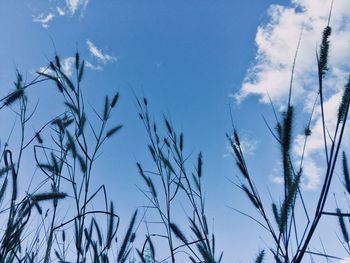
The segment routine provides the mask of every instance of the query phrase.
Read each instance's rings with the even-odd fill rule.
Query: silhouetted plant
[[[11,262],[16,260],[20,262],[50,262],[55,258],[61,262],[66,262],[75,257],[75,262],[108,262],[114,255],[119,263],[126,262],[129,257],[131,246],[135,238],[134,228],[136,219],[136,211],[133,216],[124,238],[120,240],[116,238],[120,220],[119,216],[115,213],[113,203],[108,204],[107,194],[104,185],[92,190],[90,184],[95,162],[104,143],[121,129],[123,125],[117,125],[109,128],[108,122],[112,112],[116,106],[119,98],[118,92],[111,99],[106,95],[102,114],[93,109],[100,122],[99,127],[91,122],[86,111],[82,89],[82,81],[84,73],[84,63],[77,52],[75,59],[75,79],[69,77],[63,70],[58,55],[45,70],[37,73],[37,77],[30,84],[24,84],[22,77],[18,72],[14,91],[7,96],[0,100],[2,104],[1,108],[19,106],[20,127],[20,141],[19,152],[16,165],[12,159],[12,152],[6,146],[2,151],[1,160],[5,161],[5,166],[1,171],[1,176],[5,177],[0,191],[1,199],[6,198],[5,194],[10,176],[12,180],[10,207],[4,209],[8,217],[8,222],[1,241],[0,256],[1,262]],[[62,96],[66,111],[47,123],[26,142],[25,129],[27,123],[35,113],[27,114],[27,108],[28,100],[26,94],[26,89],[40,82],[52,82]],[[37,188],[42,188],[46,185],[50,187],[51,192],[27,194],[22,200],[18,201],[17,180],[23,151],[33,149],[35,163],[46,178]],[[39,216],[42,220],[42,224],[34,234],[28,236],[33,238],[32,245],[23,252],[21,236],[29,221],[33,208],[38,210]],[[63,204],[74,203],[75,211],[68,220],[58,217],[59,200],[66,197],[69,192],[69,197]],[[103,194],[105,208],[89,210],[90,205],[99,193]],[[42,216],[41,202],[52,199],[52,211],[47,210]],[[53,133],[48,141],[42,134],[49,127]],[[107,224],[103,227],[101,215],[107,218]],[[112,247],[119,247],[117,255]],[[41,233],[43,236],[44,244],[40,241]],[[40,247],[35,246],[37,242],[41,242]]]
[[[215,235],[209,231],[205,209],[205,198],[201,181],[203,174],[203,162],[201,153],[198,155],[196,168],[194,172],[189,172],[186,165],[189,158],[184,152],[184,136],[181,132],[179,136],[170,121],[164,117],[165,135],[161,136],[158,130],[157,125],[151,118],[148,108],[148,102],[146,98],[141,101],[137,98],[137,104],[139,108],[139,115],[145,127],[149,140],[148,148],[154,164],[155,171],[144,170],[139,162],[137,164],[140,174],[144,180],[148,190],[141,190],[149,201],[150,205],[147,209],[155,209],[158,213],[160,223],[165,227],[165,234],[149,233],[144,244],[149,243],[152,248],[151,238],[161,238],[166,240],[168,244],[171,263],[176,261],[176,254],[180,252],[180,249],[187,248],[188,251],[183,252],[189,255],[190,262],[207,262],[209,263],[220,262],[222,258],[222,253],[217,261],[215,258]],[[192,216],[188,218],[189,227],[196,238],[189,240],[180,228],[184,228],[184,226],[179,227],[174,222],[174,216],[172,211],[173,205],[181,193],[185,195],[186,201],[190,208]],[[181,244],[176,246],[174,236],[181,241]],[[141,258],[144,253],[145,244],[141,252],[139,251]],[[155,187],[155,181],[162,186],[158,188]],[[155,255],[154,250],[150,255]]]
[[[94,168],[103,146],[114,135],[122,129],[120,123],[110,127],[109,122],[119,100],[119,93],[104,98],[103,108],[100,112],[92,107],[87,109],[82,91],[85,65],[76,52],[72,76],[63,70],[59,56],[55,56],[45,70],[38,72],[32,82],[25,83],[21,74],[17,72],[14,90],[0,100],[0,110],[11,109],[19,120],[18,133],[14,134],[15,124],[10,132],[9,138],[0,142],[0,197],[0,220],[5,223],[0,232],[0,263],[15,262],[102,262],[135,263],[135,253],[140,263],[180,262],[181,254],[191,263],[221,263],[224,253],[217,255],[215,235],[208,226],[203,183],[203,157],[201,152],[194,158],[185,151],[184,133],[178,133],[170,121],[164,116],[164,129],[159,130],[155,121],[151,118],[147,99],[136,99],[140,118],[148,136],[148,149],[153,165],[151,169],[146,169],[138,162],[137,168],[146,188],[140,188],[148,202],[143,220],[147,229],[146,237],[140,247],[134,248],[137,226],[137,210],[133,214],[121,240],[119,232],[120,219],[112,202],[108,200],[106,186],[93,187],[91,182],[94,175]],[[334,212],[324,211],[343,139],[350,105],[350,77],[345,85],[343,94],[338,110],[336,126],[333,135],[329,132],[325,118],[323,81],[329,67],[328,56],[332,31],[329,22],[322,34],[321,45],[317,51],[318,97],[322,124],[325,160],[325,176],[313,216],[304,203],[301,181],[304,174],[304,154],[311,131],[310,125],[314,110],[313,108],[304,132],[304,147],[301,162],[297,166],[292,155],[293,137],[296,118],[295,108],[291,102],[294,71],[299,45],[293,62],[287,107],[278,117],[271,101],[276,119],[275,129],[268,127],[279,147],[282,166],[283,187],[280,201],[265,202],[262,198],[252,176],[245,158],[242,144],[235,126],[231,135],[227,135],[235,161],[243,179],[237,186],[244,192],[260,217],[250,217],[268,231],[274,243],[268,250],[261,250],[255,257],[255,263],[262,263],[270,251],[275,262],[292,263],[301,263],[306,254],[323,257],[327,260],[332,257],[326,253],[311,251],[309,246],[322,216],[332,216],[337,218],[344,248],[350,255],[349,213],[344,213],[338,205]],[[40,83],[54,85],[63,100],[64,109],[62,113],[43,124],[39,130],[28,136],[26,127],[36,113],[28,111],[28,89]],[[34,175],[44,177],[33,191],[20,192],[18,186],[19,178],[26,175],[22,168],[24,152],[30,152],[34,159],[33,166],[39,170]],[[347,158],[344,151],[342,158],[345,193],[350,194],[350,177]],[[181,200],[188,216],[185,224],[177,222],[174,210]],[[151,211],[156,211],[157,222],[161,226],[155,231],[149,228],[150,222],[145,218]],[[9,139],[13,136],[19,136],[17,148],[8,146]],[[159,240],[165,240],[167,251],[159,253],[157,246]],[[94,201],[102,195],[103,204],[94,209]],[[70,206],[74,207],[64,215],[60,212]],[[196,163],[193,169],[188,168],[190,160]],[[96,115],[97,122],[90,117],[91,112]],[[159,254],[166,254],[165,259],[160,259]],[[301,206],[302,212],[296,210]]]
[[[274,242],[274,247],[269,248],[276,262],[286,262],[301,263],[306,253],[321,256],[327,259],[331,257],[325,253],[320,253],[309,250],[309,245],[322,216],[327,215],[337,215],[344,240],[348,244],[349,238],[344,219],[347,214],[343,214],[338,207],[335,213],[326,212],[324,208],[334,174],[340,148],[342,144],[349,110],[350,96],[350,80],[346,83],[341,101],[338,107],[338,113],[335,131],[332,136],[328,130],[325,120],[324,102],[323,79],[327,73],[331,28],[329,23],[323,31],[321,46],[317,53],[318,77],[319,88],[318,93],[322,124],[325,156],[326,162],[326,170],[321,192],[315,207],[315,214],[312,218],[310,209],[305,206],[300,182],[303,175],[304,159],[304,154],[308,138],[311,134],[310,125],[314,109],[311,113],[310,118],[305,130],[304,148],[300,164],[294,165],[291,149],[293,138],[293,131],[295,119],[294,107],[291,103],[293,75],[297,51],[294,60],[287,108],[276,121],[275,131],[268,125],[269,129],[280,147],[284,184],[284,194],[280,203],[274,202],[270,205],[266,204],[261,198],[258,190],[248,169],[242,149],[242,145],[237,132],[234,127],[232,136],[227,136],[230,143],[237,166],[244,179],[240,187],[257,210],[262,219],[253,218],[265,229],[269,232]],[[343,160],[345,187],[348,187],[349,176],[346,157],[344,153]],[[300,221],[300,213],[295,211],[297,205],[301,205],[306,221],[306,225],[296,224]],[[262,262],[263,254],[259,254],[255,262]]]

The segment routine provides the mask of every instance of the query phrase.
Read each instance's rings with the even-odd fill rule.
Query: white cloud
[[[66,57],[68,58],[64,58],[61,62],[62,69],[65,74],[69,77],[71,76],[73,72],[73,68],[75,64],[75,57]]]
[[[69,77],[71,77],[75,69],[75,57],[71,56],[72,57],[67,57],[60,60],[61,66],[62,71]],[[93,64],[90,62],[84,59],[85,67],[91,70],[95,70],[99,71],[104,69],[103,68],[102,66],[97,64]],[[51,75],[55,75],[54,71],[52,70],[48,67],[40,67],[39,69],[32,72],[35,76],[36,72],[40,72],[45,73]]]
[[[56,8],[58,15],[62,16],[66,15],[66,13],[64,9],[59,7],[56,7]]]
[[[257,148],[259,144],[259,141],[253,138],[252,137],[249,132],[246,131],[241,134],[240,135],[240,141],[243,154],[246,156],[250,155],[250,156],[254,155]],[[231,146],[232,145],[227,145],[226,148],[227,152],[223,154],[223,158],[225,158],[235,153],[234,152]]]
[[[36,72],[44,73],[46,74],[53,75],[54,72],[49,68],[47,67],[41,67],[36,71],[31,72],[35,75],[36,75]]]
[[[106,53],[105,53],[100,49],[96,47],[96,45],[89,40],[87,40],[86,43],[89,51],[92,56],[98,59],[98,60],[104,64],[108,63],[109,62],[113,62],[117,60],[117,58],[110,55]]]
[[[88,61],[85,61],[85,66],[90,69],[93,70],[101,70],[103,69],[102,66],[98,65],[95,65]]]
[[[65,58],[60,60],[61,65],[62,69],[63,72],[69,77],[71,77],[73,72],[73,69],[75,65],[75,57],[67,57]],[[52,70],[48,67],[41,67],[38,69],[38,73],[39,72],[45,73],[50,75],[54,75],[54,71]]]
[[[303,30],[299,53],[296,63],[295,81],[294,88],[294,95],[297,96],[316,88],[311,84],[315,84],[314,77],[317,69],[315,53],[317,45],[320,41],[321,32],[326,25],[327,21],[330,4],[330,0],[293,0],[291,8],[279,5],[272,5],[269,10],[270,21],[265,25],[259,26],[256,36],[257,53],[254,65],[249,69],[241,89],[235,94],[235,98],[240,101],[250,94],[255,94],[261,97],[262,102],[268,102],[267,89],[273,101],[281,102],[285,97],[288,91],[289,84],[293,59],[301,31]],[[339,0],[335,2],[332,15],[331,24],[333,29],[330,62],[333,68],[344,68],[350,56],[349,48],[350,40],[350,1],[346,0]]]
[[[321,182],[321,177],[324,170],[319,166],[319,162],[317,162],[317,158],[310,157],[306,157],[304,160],[303,173],[304,176],[301,177],[301,185],[303,189],[308,190],[314,190],[318,188],[320,186]]]
[[[253,139],[249,137],[243,137],[241,140],[241,144],[242,150],[245,155],[254,155],[256,149],[258,145],[258,141]]]
[[[33,16],[33,22],[36,22],[41,23],[42,27],[47,28],[49,27],[49,22],[53,20],[55,16],[52,12],[51,12],[46,15],[42,13],[36,16]]]
[[[272,176],[272,180],[271,178],[272,182],[273,182],[277,184],[283,184],[284,182],[284,181],[283,177],[279,176],[274,176],[273,178]]]
[[[341,260],[337,263],[350,263],[350,258],[346,258]]]
[[[90,0],[65,0],[64,4],[59,6],[55,6],[50,8],[50,11],[46,16],[43,12],[38,15],[33,16],[33,22],[39,22],[44,28],[48,28],[49,27],[49,23],[55,18],[61,16],[61,17],[66,16],[73,16],[78,13],[82,16],[83,16],[87,6],[89,4]]]
[[[71,15],[74,15],[78,10],[82,10],[83,13],[84,9],[85,11],[87,4],[88,6],[89,0],[66,0],[66,7],[69,11]]]
[[[321,182],[320,183],[321,175],[323,170],[322,169],[318,164],[319,164],[316,160],[316,158],[310,157],[305,157],[303,162],[308,164],[303,166],[303,175],[305,175],[301,177],[301,181],[300,183],[301,187],[305,190],[313,190],[318,188]],[[280,185],[284,183],[283,171],[282,164],[281,162],[277,162],[277,163],[273,169],[272,172],[269,177],[272,182]],[[300,162],[295,162],[295,168],[299,169]]]
[[[255,61],[248,71],[240,90],[232,96],[238,103],[243,101],[248,95],[257,95],[262,103],[269,103],[267,91],[275,104],[281,109],[287,102],[292,65],[300,34],[302,31],[300,46],[296,62],[296,66],[294,74],[292,103],[301,104],[306,112],[310,112],[318,90],[316,52],[320,43],[322,31],[327,24],[331,0],[292,0],[290,6],[272,5],[268,10],[269,20],[267,24],[259,26],[256,35],[256,41],[257,51]],[[335,126],[338,106],[347,75],[350,71],[350,0],[336,0],[334,4],[330,25],[332,29],[329,63],[330,69],[324,83],[325,91],[325,98],[324,103],[327,127],[331,134]],[[316,110],[311,125],[312,134],[309,138],[305,154],[304,167],[305,180],[303,182],[305,188],[312,189],[318,187],[323,172],[320,168],[318,159],[323,157],[323,141],[321,117],[319,110]],[[304,140],[304,136],[300,134],[296,138],[296,143],[293,150],[297,158],[301,156]],[[344,145],[350,145],[350,141]]]

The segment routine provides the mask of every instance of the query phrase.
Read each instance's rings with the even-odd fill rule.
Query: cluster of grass
[[[164,117],[164,129],[160,129],[151,116],[147,99],[136,98],[140,117],[148,137],[147,147],[152,161],[151,167],[146,168],[137,162],[138,171],[144,182],[140,189],[148,203],[141,217],[134,213],[126,229],[122,232],[119,228],[121,218],[115,211],[113,202],[109,201],[105,186],[90,186],[95,164],[105,143],[123,127],[119,124],[111,126],[110,119],[119,101],[119,94],[105,97],[102,111],[86,108],[81,84],[84,76],[84,63],[77,52],[75,56],[75,71],[72,77],[68,76],[61,67],[60,58],[56,55],[44,71],[39,72],[32,82],[26,83],[18,72],[14,90],[0,100],[0,110],[10,108],[19,120],[18,131],[1,142],[0,169],[0,220],[5,223],[0,233],[0,262],[139,262],[143,263],[178,262],[185,256],[188,262],[221,263],[224,254],[217,251],[214,232],[209,229],[205,205],[204,187],[202,183],[203,171],[203,158],[200,152],[195,159],[196,167],[191,169],[188,164],[191,154],[186,153],[184,135],[176,131],[170,120]],[[336,129],[331,135],[325,122],[323,80],[327,73],[331,28],[328,24],[323,32],[322,43],[317,53],[319,90],[318,95],[322,122],[326,168],[322,188],[313,212],[305,206],[301,184],[304,163],[302,158],[297,166],[292,155],[293,129],[297,118],[291,101],[292,91],[292,79],[290,86],[287,108],[279,117],[277,111],[275,129],[267,125],[280,148],[284,182],[281,199],[268,204],[262,198],[247,165],[238,133],[234,128],[231,136],[227,135],[235,161],[243,179],[238,186],[246,195],[259,214],[255,217],[250,217],[271,235],[274,244],[267,248],[275,262],[302,262],[306,254],[325,258],[328,262],[332,257],[326,253],[317,253],[308,249],[322,216],[337,216],[342,238],[341,244],[350,255],[349,221],[350,214],[344,213],[337,207],[334,212],[324,211],[341,148],[350,105],[350,80],[346,83],[338,111]],[[34,134],[28,134],[27,127],[35,113],[28,111],[28,94],[31,87],[42,82],[55,87],[64,104],[64,111],[46,123]],[[25,173],[22,169],[24,152],[30,152],[33,157],[33,166],[38,169],[37,176],[43,178],[33,191],[19,193],[18,182]],[[345,190],[350,195],[350,174],[346,155],[344,151],[342,157]],[[176,205],[180,201],[187,211],[185,224],[175,221]],[[143,222],[147,230],[145,238],[137,236],[138,244],[135,243],[139,222]],[[11,149],[7,141],[15,134],[19,143],[18,149]],[[304,151],[307,146],[313,109],[305,131]],[[255,262],[263,262],[267,252],[263,250],[258,253]],[[151,214],[158,226],[155,230],[146,217]],[[160,242],[165,246],[159,254],[156,244]],[[61,214],[68,207],[72,207],[66,215]],[[299,220],[301,215],[306,219]],[[103,202],[95,200],[102,198]]]
[[[237,130],[233,129],[232,136],[227,136],[230,143],[237,166],[243,178],[242,184],[237,185],[247,196],[258,213],[258,217],[251,217],[271,235],[274,245],[268,248],[273,256],[275,262],[287,262],[300,263],[305,259],[305,255],[311,255],[312,261],[314,257],[331,262],[331,260],[340,260],[340,257],[327,254],[325,250],[321,252],[311,250],[309,245],[315,234],[321,218],[328,216],[337,216],[343,239],[342,245],[349,254],[349,235],[344,218],[349,218],[350,214],[341,212],[340,208],[336,208],[334,212],[326,212],[325,205],[328,198],[336,166],[343,143],[350,102],[350,75],[344,86],[343,94],[338,107],[338,115],[333,117],[337,120],[334,132],[329,130],[325,121],[324,96],[324,88],[323,81],[327,74],[330,39],[332,30],[328,23],[323,31],[321,44],[317,53],[317,60],[318,86],[317,97],[320,103],[314,105],[304,132],[304,149],[299,163],[294,162],[295,158],[292,153],[293,131],[297,119],[294,108],[291,103],[293,76],[296,55],[295,55],[286,110],[279,117],[271,103],[276,119],[275,130],[267,123],[268,128],[279,146],[282,166],[283,186],[283,195],[277,200],[270,203],[263,201],[246,164],[239,136]],[[320,106],[323,133],[325,164],[325,173],[320,193],[316,203],[312,207],[306,206],[303,196],[303,190],[301,186],[301,179],[304,174],[304,155],[308,140],[312,132],[310,128],[313,113],[316,106]],[[343,172],[346,191],[350,193],[348,188],[350,180],[346,155],[343,151]],[[262,262],[266,251],[261,251],[258,255],[256,262]]]
[[[7,226],[1,237],[1,262],[50,262],[54,261],[65,262],[111,262],[127,262],[131,251],[131,245],[135,238],[134,228],[136,221],[136,211],[123,238],[118,238],[120,219],[114,210],[113,202],[109,203],[104,185],[92,190],[90,184],[94,166],[103,145],[123,127],[121,125],[109,126],[109,119],[118,102],[119,94],[117,93],[111,98],[105,96],[104,107],[101,113],[94,111],[100,122],[92,124],[86,111],[81,86],[84,73],[84,63],[77,52],[75,59],[75,78],[70,78],[64,73],[58,55],[48,66],[45,71],[37,73],[37,77],[28,84],[24,83],[22,76],[18,73],[14,91],[1,100],[1,108],[10,107],[20,119],[20,143],[17,156],[13,156],[6,140],[3,144],[1,159],[6,164],[1,170],[2,185],[1,190],[1,199],[3,206],[1,210],[1,218],[3,222],[7,221]],[[28,90],[31,86],[44,81],[54,84],[62,98],[65,108],[64,112],[45,124],[34,135],[27,135],[27,127],[36,111],[28,114]],[[34,164],[45,178],[40,182],[36,190],[19,195],[17,188],[18,178],[26,172],[21,169],[24,151],[32,151],[34,158]],[[98,195],[102,195],[104,203],[99,209],[89,209]],[[74,207],[74,211],[63,217],[59,215],[62,206],[66,205]],[[34,216],[39,222],[36,227],[29,223]],[[46,129],[50,129],[50,135],[46,139],[43,135]],[[50,201],[50,203],[42,206],[43,201]],[[43,192],[37,192],[41,189],[50,189]]]

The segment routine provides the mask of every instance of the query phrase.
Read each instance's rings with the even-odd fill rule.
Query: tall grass
[[[50,262],[54,261],[65,262],[108,262],[112,259],[116,262],[127,262],[135,236],[134,229],[137,213],[135,212],[123,238],[117,238],[121,218],[115,212],[113,202],[109,202],[104,185],[97,187],[91,187],[91,179],[94,173],[94,166],[104,144],[121,129],[122,125],[109,126],[109,120],[113,111],[117,105],[119,97],[118,93],[111,97],[105,96],[102,112],[92,109],[100,123],[92,123],[87,112],[82,91],[82,82],[84,74],[84,63],[77,52],[75,59],[75,75],[71,78],[63,71],[58,55],[50,62],[45,71],[37,73],[37,77],[29,84],[24,83],[22,76],[18,73],[14,91],[1,100],[1,108],[10,107],[20,118],[20,143],[18,154],[15,158],[6,143],[2,150],[1,159],[6,164],[1,170],[1,176],[3,180],[0,192],[1,201],[9,199],[9,203],[2,208],[1,217],[7,217],[7,226],[2,234],[0,254],[0,262]],[[27,109],[28,105],[27,89],[40,82],[44,82],[48,85],[56,87],[63,101],[64,109],[62,113],[45,124],[34,134],[28,136],[26,126],[36,112],[28,113]],[[31,151],[34,157],[34,166],[38,167],[45,179],[39,183],[37,189],[51,189],[40,193],[35,192],[20,194],[24,196],[20,200],[17,185],[18,180],[25,172],[20,169],[24,151]],[[93,202],[101,194],[105,205],[98,209],[93,209]],[[68,219],[58,213],[70,206],[76,210],[67,214]],[[36,217],[40,222],[37,228],[28,224],[31,217]],[[41,204],[47,200],[51,201],[44,214]],[[50,136],[44,136],[46,129],[50,129]],[[31,245],[24,248],[24,240]],[[13,187],[8,191],[10,179]],[[65,198],[64,202],[58,201]]]
[[[253,217],[270,235],[275,244],[268,248],[276,262],[289,262],[298,263],[302,262],[307,254],[323,258],[328,261],[333,257],[326,253],[310,250],[309,245],[314,238],[321,219],[326,216],[337,216],[347,251],[349,251],[349,237],[344,218],[350,216],[337,208],[335,213],[325,212],[325,205],[328,198],[334,175],[340,149],[342,147],[350,104],[350,76],[344,87],[343,94],[338,109],[338,114],[336,118],[336,125],[333,135],[329,130],[325,121],[326,112],[324,108],[324,89],[323,80],[327,74],[330,40],[332,30],[329,24],[323,30],[321,44],[317,52],[318,94],[322,125],[325,161],[325,172],[322,187],[317,201],[311,209],[305,205],[302,188],[300,184],[301,179],[304,175],[304,153],[307,146],[308,138],[311,134],[310,125],[314,109],[313,108],[305,130],[304,147],[300,163],[296,164],[293,162],[294,158],[291,150],[293,142],[293,130],[297,119],[294,107],[291,103],[293,75],[295,63],[294,59],[290,88],[288,98],[287,109],[276,118],[275,130],[268,123],[268,127],[279,146],[282,166],[283,188],[283,194],[280,201],[274,201],[270,204],[263,201],[245,160],[239,136],[237,131],[234,127],[232,134],[227,136],[230,143],[237,166],[244,180],[239,186],[247,196],[254,208],[258,211],[259,217]],[[345,187],[348,187],[349,175],[346,156],[343,152],[343,166]],[[260,253],[255,261],[261,262],[264,254]],[[301,207],[302,212],[296,210]]]
[[[202,184],[203,168],[203,158],[201,152],[196,159],[197,164],[194,171],[188,171],[187,165],[191,156],[185,153],[185,141],[183,133],[178,134],[169,120],[164,116],[164,133],[160,132],[157,125],[152,119],[149,112],[147,98],[141,100],[137,99],[137,104],[139,108],[139,116],[144,126],[148,136],[149,142],[148,147],[154,166],[154,170],[145,169],[137,162],[139,173],[144,180],[147,190],[142,190],[144,196],[148,199],[150,204],[146,210],[156,210],[158,215],[158,220],[164,229],[164,233],[158,233],[148,232],[145,243],[149,243],[152,249],[152,239],[163,239],[167,242],[168,246],[169,261],[173,263],[177,261],[177,254],[187,254],[190,262],[206,262],[210,263],[221,262],[223,253],[216,260],[215,251],[215,237],[214,233],[210,233],[205,210],[205,197]],[[182,205],[188,207],[188,224],[179,226],[175,221],[175,215],[179,211],[173,211],[174,203],[179,201],[180,195],[184,196]],[[195,236],[189,239],[183,230],[185,228]],[[142,259],[144,250],[138,252]],[[155,249],[152,250],[153,261],[155,257]],[[176,246],[176,238],[181,242]]]
[[[96,186],[92,184],[97,161],[105,144],[123,128],[121,124],[110,124],[111,117],[118,105],[119,93],[103,97],[103,109],[97,110],[92,106],[86,107],[83,89],[85,63],[77,52],[75,56],[74,74],[70,76],[63,70],[59,56],[55,56],[44,71],[38,72],[31,82],[26,83],[18,71],[13,91],[0,100],[0,111],[10,109],[19,121],[13,125],[10,136],[0,143],[0,219],[4,226],[0,232],[0,263],[5,262],[138,262],[142,263],[175,262],[194,262],[218,263],[223,262],[223,252],[217,252],[215,233],[209,228],[205,192],[203,183],[205,156],[200,153],[193,155],[186,150],[185,134],[177,132],[171,121],[165,117],[161,126],[151,116],[147,98],[136,98],[140,118],[148,138],[147,147],[151,161],[147,166],[136,162],[138,172],[144,183],[139,189],[146,199],[147,205],[143,207],[144,213],[134,212],[126,229],[122,232],[119,227],[122,219],[116,212],[113,202],[109,200],[105,185]],[[258,216],[249,216],[271,235],[273,244],[256,254],[255,263],[262,263],[270,253],[274,262],[301,263],[307,254],[329,260],[333,257],[325,252],[313,251],[309,249],[321,219],[325,217],[335,217],[338,221],[341,244],[350,256],[349,213],[344,213],[338,205],[332,213],[325,210],[344,137],[350,103],[350,77],[345,85],[342,98],[338,108],[336,127],[332,135],[328,130],[325,116],[323,80],[327,74],[331,29],[329,23],[323,31],[321,44],[317,52],[318,96],[321,115],[326,169],[318,198],[313,207],[313,211],[305,204],[301,182],[304,175],[304,155],[311,132],[310,126],[313,114],[313,108],[305,130],[304,149],[300,163],[295,164],[292,151],[295,122],[299,119],[291,101],[296,54],[294,59],[286,110],[280,114],[275,111],[276,118],[275,129],[268,126],[279,147],[284,182],[280,199],[267,204],[262,197],[248,166],[239,134],[235,127],[228,138],[237,167],[243,177],[238,186],[256,210]],[[35,132],[28,131],[28,127],[36,113],[36,107],[30,112],[29,90],[40,83],[55,88],[63,106],[61,113],[45,123]],[[38,170],[35,174],[37,185],[32,191],[22,192],[18,184],[27,172],[23,168],[24,153],[32,156],[32,166]],[[343,183],[346,194],[350,194],[350,176],[347,155],[342,152]],[[145,238],[137,236],[139,242],[135,245],[136,233],[141,222],[146,228]],[[17,149],[13,149],[8,142],[14,138],[18,143]],[[183,206],[184,213],[179,217],[178,203]],[[149,217],[155,218],[153,222],[149,221]]]

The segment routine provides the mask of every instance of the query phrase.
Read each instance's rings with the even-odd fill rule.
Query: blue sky
[[[104,152],[96,170],[95,184],[106,184],[110,198],[114,200],[119,213],[128,218],[134,209],[145,202],[136,185],[142,185],[135,166],[136,159],[146,166],[151,161],[146,152],[147,138],[137,114],[134,93],[148,98],[153,117],[161,123],[163,114],[168,115],[177,129],[184,132],[186,149],[195,156],[199,151],[203,151],[208,213],[214,218],[219,248],[225,251],[226,260],[234,258],[237,262],[249,260],[265,243],[259,239],[261,232],[252,222],[230,210],[227,205],[245,209],[249,202],[226,178],[234,179],[237,173],[233,160],[228,154],[225,133],[231,131],[229,104],[232,109],[234,121],[242,135],[252,171],[257,173],[256,181],[265,190],[267,185],[273,192],[278,186],[278,165],[271,156],[276,156],[278,149],[262,120],[262,114],[272,121],[273,117],[267,102],[266,89],[279,109],[283,109],[290,76],[290,70],[299,35],[303,27],[303,34],[297,68],[294,100],[301,115],[309,111],[314,92],[314,52],[329,9],[329,1],[296,0],[292,3],[288,1],[247,0],[243,1],[148,1],[73,0],[67,1],[7,0],[0,3],[0,30],[3,36],[0,42],[0,94],[5,95],[9,91],[17,68],[31,80],[35,71],[46,65],[56,52],[61,56],[68,72],[72,66],[71,56],[78,50],[87,63],[84,85],[86,100],[95,107],[102,107],[104,95],[120,91],[121,100],[113,121],[124,124],[123,130],[104,148]],[[327,85],[341,87],[349,66],[343,63],[350,57],[349,46],[349,3],[345,0],[335,2],[334,12],[335,38],[333,66]],[[42,85],[33,91],[34,102],[40,96],[39,115],[31,127],[34,131],[45,118],[54,116],[60,105],[53,97],[53,87]],[[312,192],[318,189],[321,173],[315,164],[320,147],[320,138],[317,134],[319,122],[317,114],[313,124],[316,134],[311,141],[308,155],[310,176],[305,179],[305,188]],[[328,105],[331,112],[337,98],[330,95]],[[303,125],[299,124],[295,136],[299,143]],[[299,152],[298,143],[295,150],[297,157]],[[339,95],[339,87],[334,93]]]

